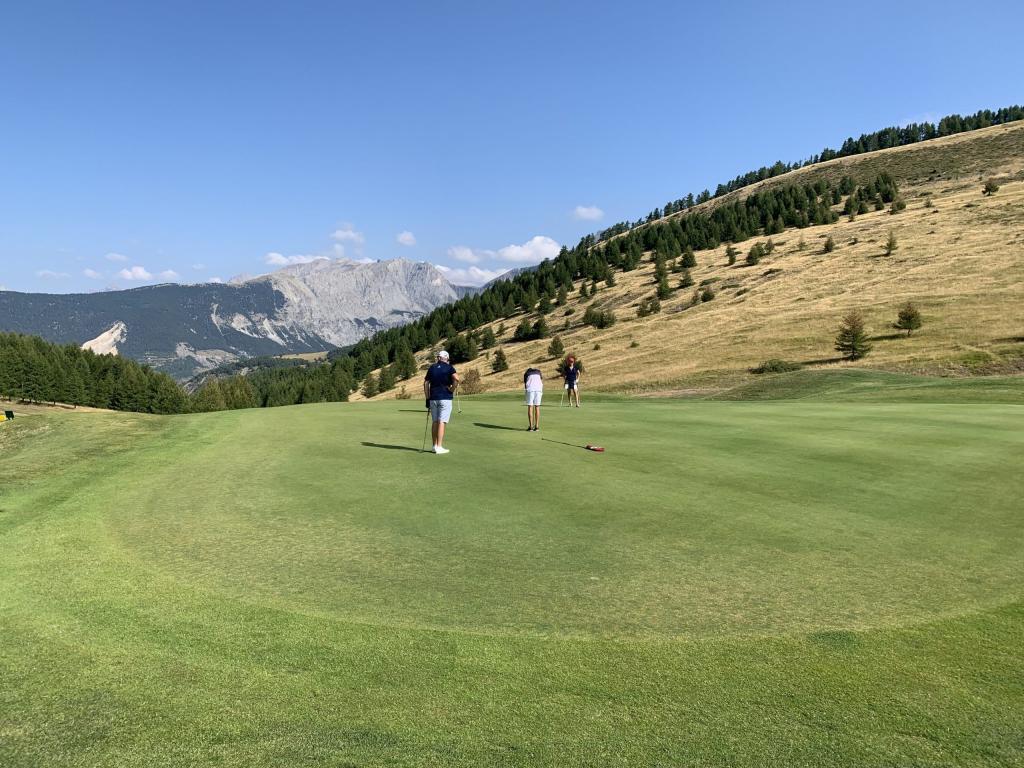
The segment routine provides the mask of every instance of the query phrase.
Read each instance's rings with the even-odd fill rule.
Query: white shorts
[[[526,391],[526,404],[529,406],[540,406],[542,398],[543,392],[538,390]]]
[[[447,423],[449,421],[452,409],[452,400],[447,399],[443,400],[430,400],[430,411],[432,415],[432,420],[435,422]]]

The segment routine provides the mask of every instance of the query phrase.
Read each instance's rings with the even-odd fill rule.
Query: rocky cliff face
[[[457,291],[432,264],[392,259],[368,264],[342,260],[322,260],[291,266],[248,282],[267,281],[284,297],[284,307],[276,320],[281,323],[315,334],[336,346],[350,345],[372,331],[405,323],[459,297]]]
[[[350,344],[373,332],[405,323],[459,297],[459,293],[433,265],[400,260],[369,263],[327,259],[284,268],[280,271],[228,285],[216,284],[187,285],[169,284],[104,293],[59,295],[0,292],[0,329],[38,335],[55,342],[84,344],[98,351],[116,351],[183,379],[219,364],[247,356],[319,351]]]

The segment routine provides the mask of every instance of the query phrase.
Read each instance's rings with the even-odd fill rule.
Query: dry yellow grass
[[[24,403],[20,401],[0,398],[0,411],[11,410],[15,412],[16,416],[55,413],[112,413],[113,411],[106,409],[96,408],[88,406],[78,406],[61,403]]]
[[[639,300],[654,293],[653,265],[648,255],[638,270],[616,274],[617,286],[601,288],[591,304],[614,310],[619,322],[606,331],[580,325],[585,306],[572,294],[568,308],[559,307],[547,316],[552,332],[560,334],[567,349],[585,360],[584,389],[639,392],[716,388],[744,380],[749,369],[765,359],[780,358],[813,366],[836,365],[949,375],[1024,372],[1024,124],[1010,124],[930,142],[820,164],[762,183],[767,185],[852,175],[866,179],[886,170],[896,177],[908,206],[902,213],[873,212],[833,225],[789,230],[773,238],[777,250],[754,267],[745,266],[742,260],[757,237],[736,245],[740,252],[737,266],[727,267],[726,246],[696,254],[700,265],[691,271],[697,284],[710,279],[717,296],[713,301],[690,307],[694,288],[677,290],[657,314],[640,320],[635,313]],[[507,355],[511,370],[492,375],[487,351],[459,370],[480,369],[486,391],[519,389],[522,369],[537,364],[552,378],[555,365],[546,352],[550,340],[510,343],[518,317],[506,321],[498,342]],[[853,309],[862,310],[875,341],[873,353],[857,363],[839,362],[832,343],[842,315]],[[912,300],[923,314],[924,326],[908,338],[891,329],[900,304]],[[994,177],[1002,187],[991,198],[982,195],[982,183]],[[890,257],[883,251],[891,229],[899,247]],[[829,235],[835,240],[836,251],[824,255],[822,245]],[[413,397],[420,397],[419,380],[405,383]],[[377,398],[395,397],[396,389]],[[680,276],[670,275],[673,287]]]

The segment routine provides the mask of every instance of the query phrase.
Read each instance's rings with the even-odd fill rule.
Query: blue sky
[[[390,3],[294,2],[56,2],[6,3],[0,37],[0,285],[12,290],[63,292],[134,286],[168,279],[191,282],[264,272],[290,260],[333,255],[370,259],[405,257],[445,265],[458,283],[537,260],[580,236],[773,161],[801,159],[849,136],[895,124],[1023,102],[1024,63],[1015,41],[1024,25],[1024,4],[1014,2],[850,4],[818,3]]]

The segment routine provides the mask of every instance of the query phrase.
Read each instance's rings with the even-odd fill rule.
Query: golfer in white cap
[[[443,446],[445,427],[451,415],[454,388],[458,387],[459,379],[456,369],[449,364],[449,352],[442,350],[437,353],[437,361],[427,371],[423,385],[427,409],[431,412],[432,422],[433,450],[435,454],[445,454],[450,451]]]

